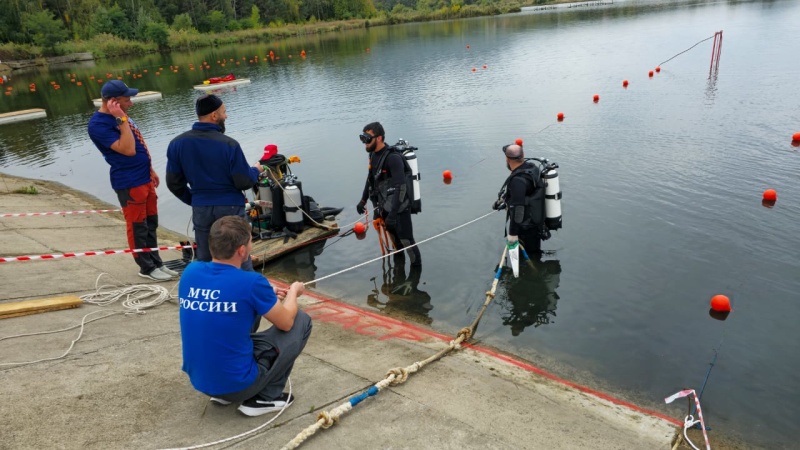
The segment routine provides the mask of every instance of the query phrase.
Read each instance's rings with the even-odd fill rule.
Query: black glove
[[[396,229],[397,223],[397,219],[396,215],[393,214],[388,216],[385,220],[385,225],[387,230],[392,230]]]
[[[495,210],[499,210],[506,209],[506,203],[501,199],[497,199],[492,206],[492,209]]]
[[[366,211],[365,207],[366,203],[362,201],[357,204],[356,208],[359,215],[364,215]]]

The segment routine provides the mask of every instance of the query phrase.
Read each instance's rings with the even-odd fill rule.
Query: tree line
[[[393,13],[414,12],[458,12],[464,5],[490,7],[499,3],[510,3],[516,0],[3,0],[5,6],[0,9],[0,44],[8,43],[39,46],[48,54],[55,54],[57,44],[68,41],[85,41],[108,35],[127,41],[153,42],[160,48],[169,48],[170,35],[176,33],[221,33],[268,27],[279,27],[286,24],[301,24],[329,21],[385,17]],[[543,3],[547,0],[529,0],[524,3]]]

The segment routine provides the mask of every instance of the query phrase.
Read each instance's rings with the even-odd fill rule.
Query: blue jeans
[[[243,204],[242,206],[192,206],[195,235],[195,239],[197,246],[195,259],[199,261],[211,261],[212,257],[209,248],[208,239],[211,226],[217,219],[227,216],[239,216],[245,218],[245,208]],[[248,260],[242,264],[241,269],[247,271],[254,271],[252,260],[248,256]]]

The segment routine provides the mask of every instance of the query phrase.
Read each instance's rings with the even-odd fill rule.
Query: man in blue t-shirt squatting
[[[241,269],[241,264],[249,258],[252,247],[251,226],[244,218],[237,216],[225,216],[215,221],[209,230],[209,247],[212,258],[211,262],[194,261],[183,271],[179,286],[180,322],[183,356],[183,370],[187,373],[194,388],[211,397],[210,401],[223,405],[241,403],[237,410],[250,417],[281,410],[294,402],[294,396],[283,391],[294,364],[310,337],[312,326],[311,318],[297,307],[297,297],[304,292],[303,283],[295,282],[287,289],[274,289],[263,275]],[[274,326],[261,332],[256,332],[262,316]]]
[[[157,237],[158,217],[156,189],[161,181],[153,169],[150,155],[147,146],[139,129],[126,112],[133,104],[131,97],[138,95],[138,89],[129,88],[122,80],[110,80],[104,84],[101,90],[102,103],[98,111],[94,113],[88,124],[88,133],[92,141],[110,166],[110,177],[111,185],[118,197],[126,223],[128,244],[131,249],[158,247]],[[132,253],[139,268],[139,276],[157,281],[168,281],[179,274],[165,266],[157,252]]]

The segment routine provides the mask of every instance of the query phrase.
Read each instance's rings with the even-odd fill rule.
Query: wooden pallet
[[[303,247],[319,239],[337,234],[339,230],[335,221],[325,220],[322,224],[333,229],[324,228],[315,226],[308,227],[295,238],[290,238],[284,244],[284,238],[254,241],[251,256],[254,266],[259,266],[299,248]]]
[[[17,302],[5,303],[0,304],[0,319],[15,317],[52,311],[74,308],[81,306],[82,300],[76,296],[63,296],[50,298],[29,300]]]

